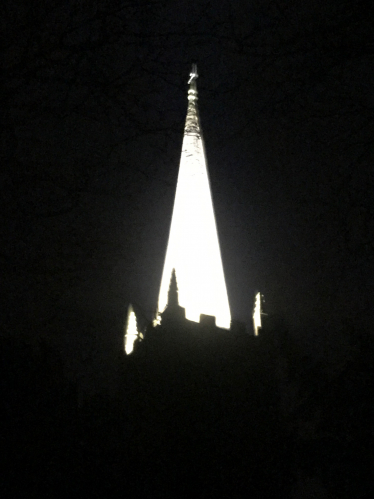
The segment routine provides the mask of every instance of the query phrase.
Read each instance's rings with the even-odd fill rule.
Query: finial
[[[137,322],[135,313],[131,304],[129,304],[128,309],[127,319],[125,329],[124,348],[127,355],[129,355],[133,351],[135,342],[139,336],[137,328]]]
[[[258,336],[259,332],[259,330],[262,326],[262,322],[261,318],[262,314],[261,305],[261,298],[262,296],[260,292],[257,292],[255,296],[253,315],[254,336]]]
[[[196,64],[192,64],[192,69],[188,83],[190,87],[188,91],[188,100],[191,101],[196,101],[198,97],[197,98],[197,93],[196,80],[198,77],[197,69],[197,65]]]
[[[188,83],[189,84],[193,83],[191,82],[197,79],[198,77],[197,69],[197,65],[195,64],[196,63],[192,64],[192,69],[190,75],[190,77]]]

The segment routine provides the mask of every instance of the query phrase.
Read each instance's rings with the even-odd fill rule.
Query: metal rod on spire
[[[197,91],[196,80],[198,77],[197,69],[197,65],[196,64],[192,64],[192,69],[190,75],[189,81],[188,82],[189,86],[188,95],[188,99],[192,104],[192,106],[197,99],[198,99],[197,95]]]
[[[190,77],[188,83],[189,84],[193,83],[191,82],[197,79],[198,78],[197,67],[197,66],[194,62],[192,65],[192,69],[190,75]]]

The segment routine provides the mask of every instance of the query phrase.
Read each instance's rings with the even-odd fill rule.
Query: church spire
[[[160,290],[158,309],[162,313],[167,305],[170,276],[174,268],[178,281],[179,305],[186,309],[186,318],[199,323],[201,314],[216,316],[217,326],[229,329],[231,318],[223,269],[206,162],[197,104],[197,91],[196,80],[198,76],[196,65],[193,65],[189,80],[188,105],[177,186],[167,249]]]

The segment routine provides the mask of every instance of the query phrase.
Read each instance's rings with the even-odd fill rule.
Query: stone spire
[[[229,329],[231,319],[222,263],[206,162],[197,104],[197,91],[196,80],[198,76],[196,65],[193,65],[189,80],[188,105],[177,186],[167,249],[159,297],[158,310],[162,313],[167,305],[170,276],[174,268],[178,281],[179,303],[186,311],[186,319],[199,322],[201,314],[216,316],[217,326]]]
[[[175,269],[173,269],[171,277],[170,284],[168,292],[168,299],[167,306],[170,307],[174,308],[179,307],[178,289],[177,285],[176,274]]]

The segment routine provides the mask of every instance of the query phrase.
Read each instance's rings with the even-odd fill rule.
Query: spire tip
[[[198,66],[194,63],[193,62],[191,72],[189,76],[190,76],[188,83],[189,84],[190,84],[195,80],[198,78],[197,67]]]

